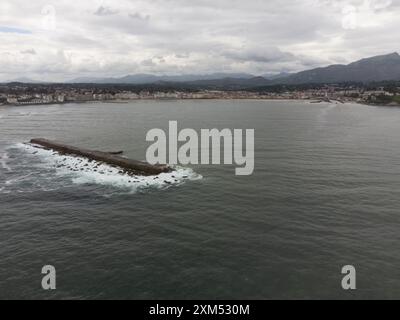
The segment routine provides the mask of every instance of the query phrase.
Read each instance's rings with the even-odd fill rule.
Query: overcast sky
[[[142,0],[84,0],[80,1],[64,0],[53,1],[29,0],[0,0],[0,80],[9,80],[21,77],[59,81],[84,76],[117,76],[139,73],[166,74],[202,74],[218,72],[243,72],[257,74],[291,72],[337,63],[347,63],[364,57],[400,51],[400,0]]]

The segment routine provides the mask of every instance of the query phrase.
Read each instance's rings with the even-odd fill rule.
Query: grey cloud
[[[144,20],[146,21],[150,20],[150,15],[143,15],[137,12],[135,13],[131,13],[127,15],[132,19]]]
[[[88,0],[73,4],[67,0],[54,1],[57,29],[53,32],[42,31],[42,1],[1,0],[0,18],[4,24],[23,30],[32,30],[32,33],[1,32],[0,52],[10,52],[0,58],[0,81],[4,73],[28,73],[24,76],[51,80],[55,78],[87,76],[118,76],[134,72],[169,73],[173,74],[184,73],[240,72],[259,74],[284,71],[292,72],[335,63],[345,63],[364,57],[391,52],[399,51],[400,35],[397,31],[400,27],[400,0],[307,0],[251,0],[247,1],[231,0],[123,0],[116,2],[109,0]],[[353,29],[343,28],[343,8],[347,5],[356,6],[358,25]],[[33,14],[21,17],[20,7]],[[36,48],[37,54],[33,53],[30,48]]]
[[[174,55],[176,56],[175,57],[179,59],[184,59],[189,57],[191,55],[187,53],[178,53]]]
[[[37,54],[35,50],[33,49],[30,49],[21,51],[20,50],[21,54],[35,55]]]
[[[105,16],[114,15],[118,13],[118,10],[114,10],[109,7],[101,6],[93,13],[98,16]]]
[[[277,48],[255,48],[251,49],[240,49],[233,51],[226,52],[225,55],[227,57],[235,60],[247,62],[249,61],[254,62],[268,63],[275,62],[280,62],[291,61],[295,60],[295,56],[292,54],[287,52],[283,52]]]
[[[153,61],[153,59],[147,59],[143,61],[142,61],[141,65],[148,67],[152,67],[156,65]]]

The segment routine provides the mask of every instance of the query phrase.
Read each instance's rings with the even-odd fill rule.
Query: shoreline
[[[28,104],[30,103],[18,104],[10,104],[6,103],[0,104],[0,109],[11,107],[39,106],[71,105],[72,104],[101,104],[99,103],[108,104],[128,104],[133,102],[146,101],[155,101],[159,102],[174,101],[260,101],[283,102],[303,102],[311,104],[316,104],[331,103],[339,105],[354,104],[377,107],[398,108],[400,107],[400,103],[394,104],[379,104],[371,103],[363,101],[340,101],[336,100],[326,101],[315,99],[275,99],[253,98],[198,98],[178,99],[174,99],[160,98],[158,99],[143,99],[121,100],[103,100],[81,101],[56,102],[48,103],[36,103]]]
[[[104,100],[82,101],[55,102],[49,103],[36,103],[28,104],[30,103],[18,104],[0,104],[0,108],[3,107],[14,107],[35,106],[58,105],[81,104],[96,104],[100,103],[111,104],[126,104],[134,102],[143,101],[158,101],[156,102],[165,101],[271,101],[276,102],[280,101],[284,102],[285,101],[308,102],[311,104],[334,103],[335,104],[346,104],[353,103],[371,105],[366,103],[355,101],[343,101],[345,102],[335,100],[329,101],[322,101],[310,99],[274,99],[252,98],[203,98],[181,99],[164,99],[143,99],[121,100]]]

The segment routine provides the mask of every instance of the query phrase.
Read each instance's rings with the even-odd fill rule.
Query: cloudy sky
[[[167,74],[204,74],[218,72],[243,72],[256,74],[292,72],[335,63],[347,63],[364,57],[400,51],[400,0],[189,0],[88,0],[82,1],[60,0],[55,1],[27,0],[0,0],[0,81],[26,77],[42,80],[61,81],[83,76],[119,76],[138,73]]]

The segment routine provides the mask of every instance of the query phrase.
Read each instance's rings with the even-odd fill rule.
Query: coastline
[[[332,103],[340,105],[351,104],[358,104],[367,106],[382,107],[392,108],[396,108],[400,107],[400,103],[393,102],[388,104],[378,103],[373,103],[365,101],[348,100],[348,101],[339,100],[335,100],[307,99],[295,99],[259,98],[261,97],[254,98],[250,98],[187,98],[183,99],[175,98],[150,98],[134,99],[126,100],[128,99],[105,100],[90,100],[58,102],[44,103],[26,103],[20,104],[8,103],[4,103],[0,104],[0,109],[5,109],[9,107],[39,106],[43,106],[79,104],[128,104],[133,102],[144,101],[159,101],[157,102],[166,101],[268,101],[275,102],[284,101],[288,102],[292,101],[303,102],[307,102],[311,104],[315,104]]]
[[[400,103],[391,103],[387,104],[379,103],[361,102],[356,102],[359,104],[369,106],[379,107],[396,108],[400,107]]]
[[[47,103],[34,103],[12,104],[8,103],[4,104],[0,104],[0,108],[3,107],[14,107],[35,106],[58,105],[81,104],[96,104],[100,103],[111,104],[127,104],[132,102],[143,101],[271,101],[275,102],[280,101],[295,101],[308,102],[311,104],[316,104],[329,103],[342,104],[355,103],[369,105],[373,105],[367,103],[356,101],[339,101],[335,100],[327,101],[322,101],[315,99],[278,99],[256,98],[199,98],[177,99],[157,98],[152,99],[148,99],[114,100],[102,100],[80,101],[55,102]]]

